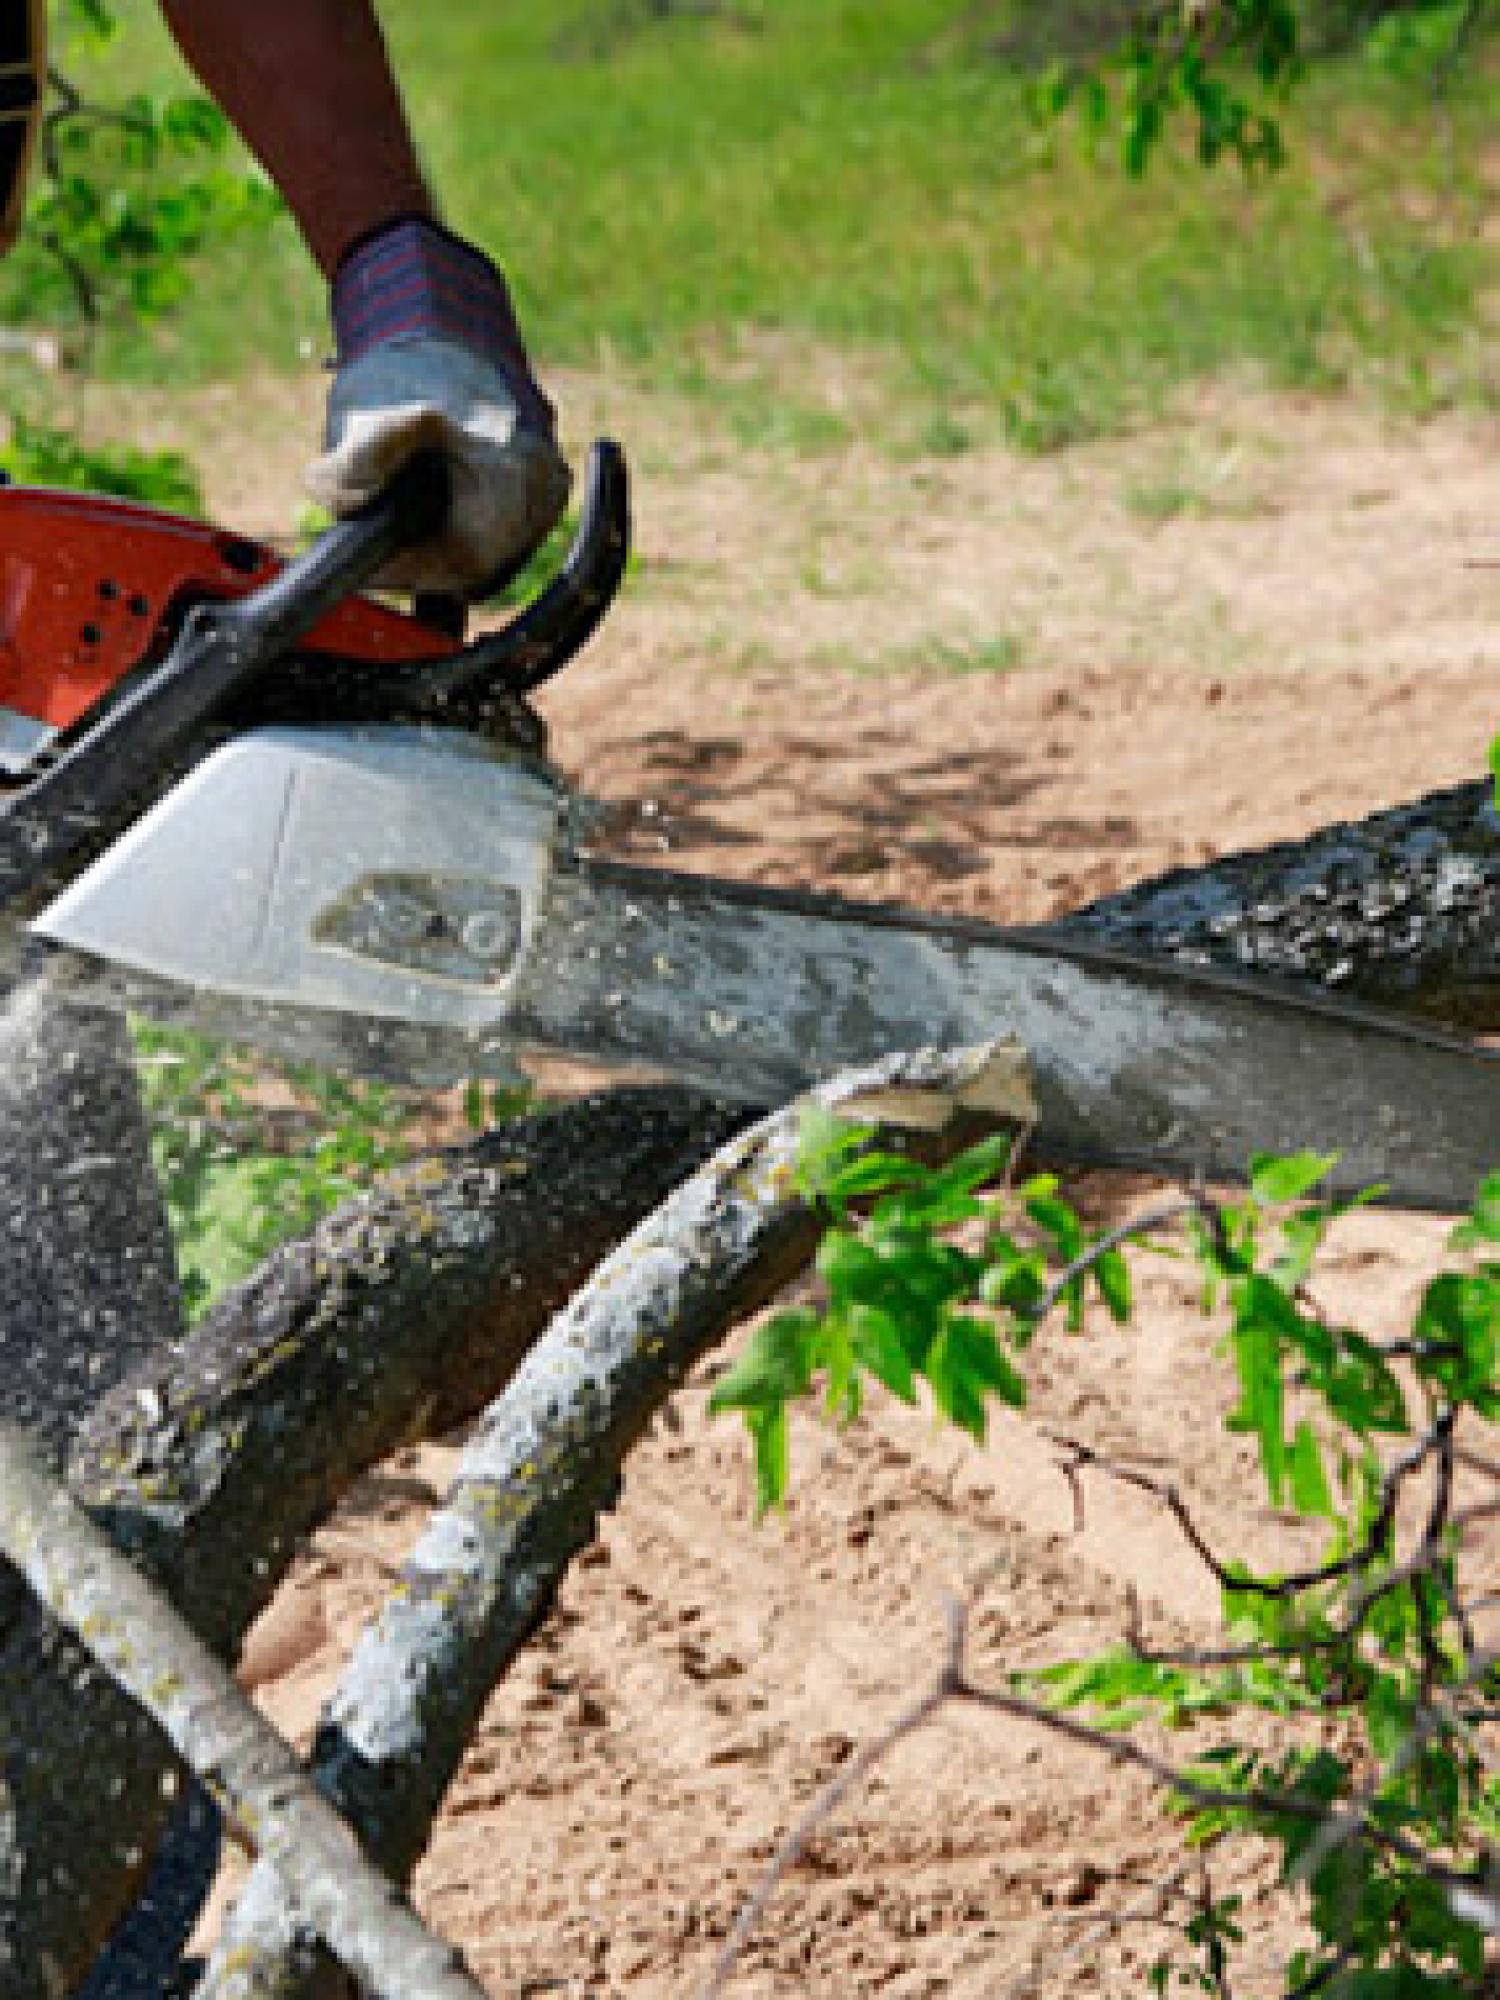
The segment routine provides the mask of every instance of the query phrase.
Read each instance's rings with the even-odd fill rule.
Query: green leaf
[[[877,1296],[888,1288],[891,1274],[885,1260],[862,1236],[850,1229],[833,1229],[826,1233],[816,1254],[815,1267],[827,1285],[835,1303],[849,1302],[862,1297]]]
[[[1304,1421],[1297,1426],[1288,1462],[1293,1503],[1300,1513],[1334,1519],[1336,1514],[1316,1437],[1308,1423]]]
[[[913,1365],[899,1327],[891,1315],[876,1307],[860,1304],[852,1307],[849,1318],[854,1350],[861,1365],[899,1399],[911,1404],[918,1399]]]
[[[746,1422],[753,1442],[757,1485],[757,1511],[760,1516],[784,1504],[789,1478],[788,1428],[784,1404],[771,1408],[755,1410],[747,1415]]]
[[[859,1414],[860,1390],[855,1349],[846,1314],[833,1312],[823,1321],[817,1345],[817,1359],[827,1375],[826,1406],[829,1415],[840,1421],[850,1422]]]
[[[912,1185],[891,1195],[881,1205],[874,1219],[883,1226],[934,1232],[982,1217],[986,1210],[977,1192],[1006,1171],[1014,1142],[1009,1134],[998,1134],[963,1152],[941,1170],[924,1172]]]
[[[1052,1241],[1058,1258],[1064,1265],[1073,1263],[1082,1255],[1085,1239],[1083,1226],[1075,1210],[1060,1197],[1047,1195],[1029,1197],[1024,1204],[1031,1219]]]
[[[875,1137],[876,1127],[855,1124],[836,1116],[814,1101],[804,1104],[800,1124],[798,1162],[798,1176],[805,1190],[815,1199],[821,1196],[844,1164]]]
[[[1378,1760],[1385,1763],[1397,1756],[1405,1747],[1414,1725],[1415,1711],[1413,1700],[1402,1679],[1388,1674],[1379,1674],[1371,1677],[1364,1696],[1364,1711],[1371,1749]]]
[[[1094,1280],[1108,1310],[1117,1324],[1128,1324],[1133,1310],[1133,1286],[1128,1262],[1120,1250],[1116,1249],[1104,1253],[1098,1257],[1093,1266]]]
[[[1362,1436],[1374,1431],[1401,1433],[1409,1427],[1404,1396],[1397,1378],[1379,1350],[1355,1330],[1344,1328],[1338,1334],[1338,1352],[1332,1367],[1317,1382],[1332,1414]]]
[[[1500,1414],[1500,1264],[1471,1273],[1444,1272],[1426,1288],[1413,1329],[1418,1341],[1430,1345],[1435,1351],[1418,1357],[1417,1367],[1423,1378],[1439,1383],[1455,1401],[1471,1402],[1480,1415],[1488,1419]]]
[[[821,1182],[821,1191],[830,1202],[838,1205],[922,1183],[926,1171],[921,1165],[902,1156],[873,1150],[841,1163],[831,1163]]]
[[[1251,1161],[1251,1190],[1257,1201],[1273,1206],[1300,1201],[1309,1194],[1337,1163],[1338,1154],[1300,1153],[1284,1156],[1258,1155]]]
[[[986,1432],[985,1395],[992,1393],[1013,1407],[1025,1406],[1026,1384],[1000,1349],[992,1327],[967,1316],[954,1313],[947,1318],[928,1354],[926,1372],[939,1410],[952,1422],[982,1441]]]
[[[1256,1434],[1270,1499],[1279,1506],[1285,1486],[1284,1390],[1282,1375],[1282,1334],[1290,1302],[1267,1278],[1257,1277],[1235,1284],[1235,1319],[1232,1342],[1242,1390],[1241,1404],[1235,1414],[1237,1423]]]
[[[1280,1288],[1288,1293],[1295,1293],[1308,1279],[1317,1255],[1325,1240],[1330,1218],[1329,1209],[1321,1205],[1312,1205],[1294,1213],[1285,1221],[1282,1231],[1283,1248],[1271,1266],[1269,1274]]]
[[[713,1413],[734,1409],[755,1412],[780,1408],[787,1401],[806,1393],[816,1365],[821,1324],[816,1314],[804,1309],[783,1312],[757,1329],[742,1357],[715,1383],[708,1404]]]
[[[986,1241],[984,1267],[979,1282],[979,1294],[985,1303],[1016,1313],[1027,1313],[1039,1305],[1046,1292],[1047,1261],[1041,1248],[1024,1248],[1005,1232],[997,1231]]]
[[[1450,1239],[1451,1246],[1459,1249],[1482,1248],[1488,1245],[1500,1244],[1500,1171],[1487,1176],[1480,1189],[1468,1218],[1456,1228]],[[1497,754],[1500,754],[1500,739],[1497,739]]]

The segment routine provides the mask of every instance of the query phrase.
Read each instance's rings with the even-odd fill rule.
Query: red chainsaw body
[[[278,554],[254,541],[133,502],[46,489],[3,487],[0,491],[0,707],[54,732],[71,728],[123,677],[160,657],[190,610],[199,603],[239,598],[269,580],[284,566]],[[420,620],[367,598],[351,598],[318,624],[298,648],[299,653],[378,662],[439,659],[452,651],[452,639]]]

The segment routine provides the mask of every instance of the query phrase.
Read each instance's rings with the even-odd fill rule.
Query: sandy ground
[[[609,840],[642,859],[1012,919],[1038,919],[1161,868],[1363,811],[1478,772],[1500,715],[1500,434],[1473,421],[1391,432],[1370,412],[1218,390],[1162,431],[1037,462],[994,452],[905,464],[859,449],[810,460],[743,456],[696,411],[596,379],[561,384],[575,437],[610,425],[635,451],[642,573],[597,644],[545,698],[560,759],[611,811]],[[1160,1634],[1208,1637],[1215,1598],[1170,1520],[1147,1497],[1088,1480],[1082,1527],[1050,1433],[1078,1437],[1178,1484],[1219,1546],[1253,1546],[1286,1531],[1259,1506],[1246,1446],[1219,1430],[1226,1367],[1171,1267],[1146,1265],[1138,1330],[1049,1337],[1037,1351],[1033,1411],[999,1420],[981,1449],[885,1403],[842,1436],[804,1419],[795,1430],[796,1498],[786,1518],[755,1526],[746,1450],[736,1428],[707,1420],[701,1383],[633,1460],[623,1500],[529,1654],[495,1698],[418,1879],[420,1902],[498,1992],[682,1997],[698,1990],[732,1915],[817,1787],[924,1686],[942,1657],[946,1598],[978,1587],[972,1662],[978,1675],[1090,1651],[1123,1635],[1131,1590]],[[1175,1869],[1172,1824],[1142,1785],[990,1716],[947,1716],[902,1747],[791,1873],[729,1991],[746,1995],[1001,1996],[1029,1991],[1135,1992],[1166,1943],[1156,1889]],[[454,1448],[435,1445],[364,1482],[251,1638],[245,1673],[275,1718],[302,1733],[420,1519],[412,1479],[441,1488]],[[1397,1329],[1445,1234],[1435,1220],[1366,1215],[1346,1228],[1322,1284],[1330,1305],[1377,1332]],[[237,406],[197,405],[193,441],[217,467],[217,511],[250,530],[280,522],[313,392],[275,390],[276,449],[229,453]],[[1272,1994],[1291,1919],[1262,1900],[1275,1869],[1254,1851],[1211,1856],[1215,1886],[1247,1895],[1241,1992]],[[1082,1195],[1101,1214],[1147,1195],[1141,1185],[1095,1179]],[[1200,1723],[1176,1751],[1207,1747],[1214,1729]]]

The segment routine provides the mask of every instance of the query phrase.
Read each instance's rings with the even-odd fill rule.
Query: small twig
[[[1262,1578],[1232,1573],[1207,1543],[1176,1486],[1116,1462],[1088,1443],[1050,1432],[1050,1440],[1070,1453],[1070,1465],[1060,1468],[1067,1477],[1092,1468],[1157,1500],[1172,1514],[1186,1540],[1223,1589],[1277,1599],[1289,1598],[1324,1586],[1369,1567],[1389,1546],[1401,1486],[1433,1455],[1443,1449],[1445,1432],[1441,1420],[1389,1469],[1383,1478],[1380,1503],[1364,1539],[1356,1549],[1334,1561],[1277,1578]],[[1390,1587],[1383,1578],[1381,1588]]]
[[[1040,1301],[1023,1316],[1039,1325],[1049,1316],[1072,1285],[1092,1271],[1103,1257],[1127,1243],[1154,1233],[1200,1208],[1196,1199],[1174,1201],[1109,1230],[1077,1257],[1057,1276]]]
[[[1186,1803],[1199,1809],[1244,1812],[1262,1820],[1294,1819],[1313,1824],[1332,1846],[1356,1839],[1409,1863],[1451,1894],[1482,1901],[1483,1876],[1450,1867],[1400,1833],[1369,1824],[1366,1811],[1381,1783],[1398,1774],[1397,1759],[1348,1812],[1335,1812],[1323,1801],[1258,1785],[1241,1790],[1207,1785],[1142,1746],[1023,1696],[974,1684],[967,1672],[968,1635],[973,1599],[948,1605],[949,1639],[942,1668],[930,1688],[906,1708],[886,1731],[841,1768],[783,1840],[732,1929],[700,1998],[719,2000],[776,1891],[807,1846],[859,1784],[901,1743],[952,1703],[964,1703],[1032,1725],[1106,1758],[1117,1766],[1139,1770]],[[1401,1769],[1421,1749],[1416,1730],[1403,1747]],[[1480,1678],[1499,1655],[1491,1655],[1480,1665]]]
[[[909,1706],[884,1733],[851,1758],[824,1787],[805,1816],[785,1836],[752,1896],[744,1905],[714,1965],[701,2000],[718,2000],[781,1882],[800,1859],[810,1842],[837,1812],[851,1792],[861,1785],[901,1742],[929,1722],[957,1691],[946,1671],[926,1694]]]
[[[1200,1876],[1198,1903],[1199,1913],[1204,1920],[1204,1939],[1209,1962],[1209,1972],[1220,2000],[1232,2000],[1225,1953],[1222,1942],[1216,1935],[1212,1927],[1215,1909],[1210,1878],[1205,1868]]]
[[[1428,1516],[1415,1554],[1427,1559],[1426,1576],[1442,1580],[1442,1544],[1451,1512],[1453,1489],[1453,1432],[1458,1410],[1451,1404],[1443,1409],[1434,1428],[1438,1436],[1434,1488]],[[1424,1706],[1430,1703],[1434,1686],[1445,1669],[1432,1610],[1426,1591],[1414,1586],[1411,1595],[1415,1609],[1422,1660],[1421,1699]],[[1465,1644],[1466,1657],[1472,1655],[1471,1634],[1465,1634],[1460,1621],[1461,1643]]]

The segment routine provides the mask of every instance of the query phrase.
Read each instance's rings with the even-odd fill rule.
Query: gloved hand
[[[377,581],[385,588],[485,595],[519,567],[561,516],[571,479],[556,446],[554,412],[531,375],[504,281],[484,255],[425,219],[402,219],[355,246],[335,274],[332,304],[338,358],[328,404],[324,454],[307,469],[307,486],[315,499],[339,517],[372,499],[413,452],[429,444],[442,448],[449,462],[453,498],[442,535],[397,559]]]

